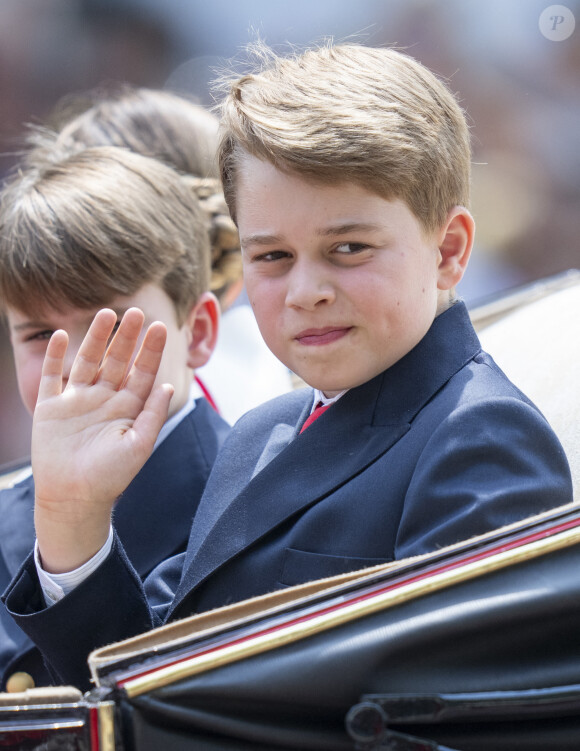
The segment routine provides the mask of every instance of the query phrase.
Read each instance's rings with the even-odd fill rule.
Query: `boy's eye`
[[[254,257],[253,261],[260,261],[271,262],[287,258],[290,255],[285,251],[277,250],[279,251],[270,251],[266,253],[260,254]]]
[[[357,253],[362,251],[368,249],[369,246],[362,243],[349,242],[345,242],[335,246],[334,250],[338,253],[346,255],[351,254]]]
[[[48,341],[54,332],[54,330],[43,330],[34,333],[30,335],[26,339],[26,341]]]

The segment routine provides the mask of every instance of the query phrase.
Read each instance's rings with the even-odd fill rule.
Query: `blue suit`
[[[395,365],[365,384],[350,390],[300,436],[299,431],[311,408],[313,391],[305,389],[278,398],[244,415],[233,428],[218,457],[195,516],[186,553],[164,562],[148,579],[144,590],[117,537],[109,558],[78,589],[51,608],[42,608],[34,564],[29,560],[14,579],[5,602],[19,624],[36,641],[62,681],[87,686],[86,656],[92,648],[142,632],[166,621],[298,583],[432,550],[572,500],[570,472],[561,445],[541,414],[482,351],[464,305],[460,302],[438,317],[423,340]]]
[[[144,579],[161,562],[183,551],[186,546],[191,522],[219,448],[229,432],[229,427],[209,405],[205,398],[196,401],[195,409],[184,417],[158,447],[118,501],[114,515],[114,526],[128,557],[140,578]],[[30,476],[13,487],[0,492],[0,517],[2,521],[0,540],[0,592],[6,588],[34,546],[34,481]],[[38,651],[5,610],[0,608],[0,669],[4,675],[3,681],[17,670],[24,670],[33,676],[37,685],[46,685],[50,680]]]

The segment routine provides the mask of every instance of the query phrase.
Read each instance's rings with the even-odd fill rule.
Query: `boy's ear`
[[[438,290],[449,290],[456,286],[463,276],[471,253],[474,239],[475,224],[472,216],[466,208],[461,206],[456,206],[450,211],[445,223],[438,236],[438,245],[440,253],[440,260],[438,270]]]
[[[201,367],[207,363],[216,345],[219,327],[220,309],[217,298],[210,292],[204,292],[187,316],[186,324],[191,334],[187,364],[193,369]]]

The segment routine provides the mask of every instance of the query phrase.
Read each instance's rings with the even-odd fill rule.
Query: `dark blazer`
[[[401,360],[371,381],[349,391],[300,436],[299,432],[314,399],[309,389],[280,397],[248,413],[234,426],[218,457],[195,516],[186,553],[165,562],[148,579],[144,590],[117,537],[109,558],[82,585],[51,608],[43,608],[33,563],[29,558],[9,588],[5,603],[20,625],[37,642],[62,681],[87,687],[86,655],[97,646],[134,635],[162,622],[298,583],[428,551],[571,501],[572,495],[570,472],[562,447],[541,414],[481,350],[464,305],[459,303],[438,317],[423,340]]]
[[[219,448],[231,429],[204,399],[198,399],[194,410],[184,417],[159,446],[120,498],[115,509],[114,526],[128,557],[140,578],[144,579],[161,562],[181,552],[186,548],[191,522]],[[0,492],[0,591],[4,591],[34,546],[34,481],[30,476],[13,487]],[[45,685],[50,680],[37,649],[2,607],[0,611],[0,669],[3,673],[3,684],[12,673],[23,669],[32,675],[37,685]]]

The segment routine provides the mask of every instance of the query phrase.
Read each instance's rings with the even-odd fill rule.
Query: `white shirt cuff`
[[[79,585],[95,571],[110,553],[113,543],[113,528],[110,527],[107,540],[101,549],[90,559],[80,567],[72,571],[59,574],[50,574],[42,568],[37,540],[34,549],[34,558],[39,580],[44,596],[46,605],[51,606],[60,600]]]

